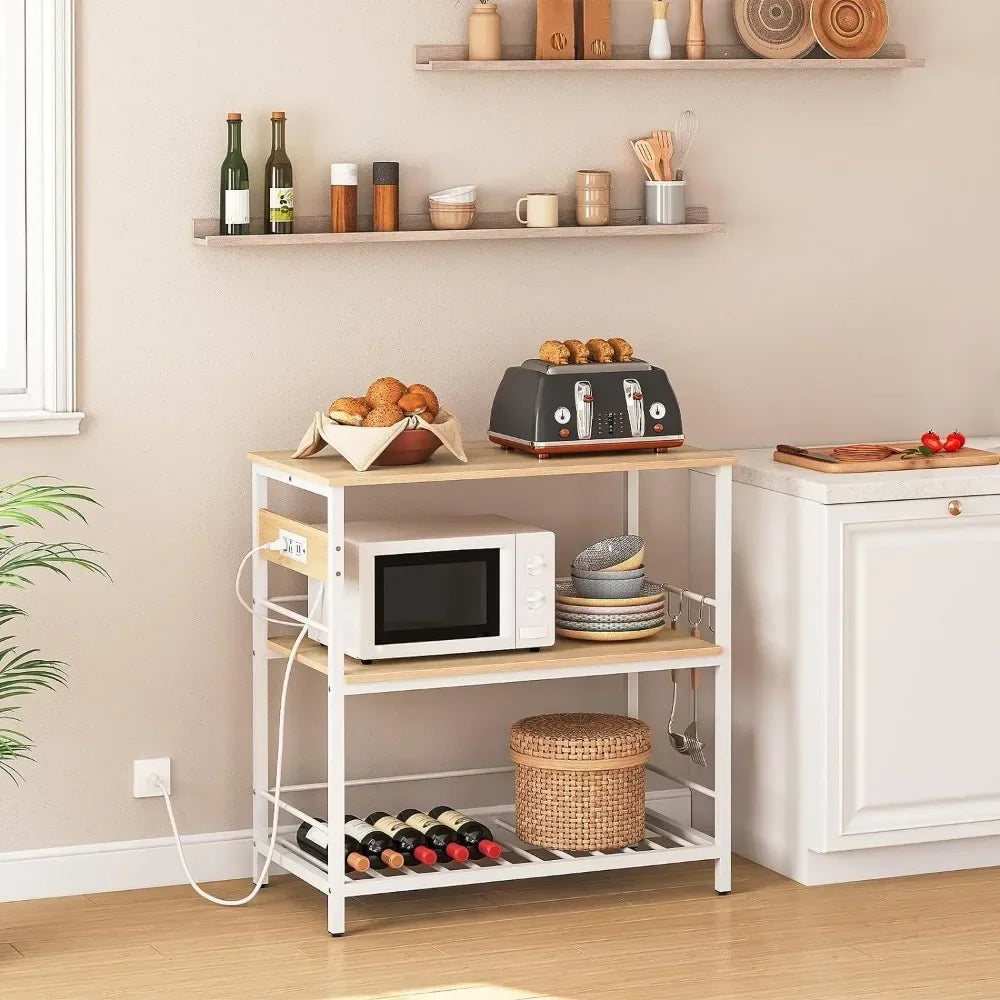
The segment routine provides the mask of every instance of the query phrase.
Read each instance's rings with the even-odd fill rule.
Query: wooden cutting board
[[[894,456],[878,461],[841,461],[830,463],[774,451],[773,458],[777,462],[830,474],[851,474],[875,472],[884,472],[995,465],[1000,464],[1000,454],[967,447],[955,453],[940,453],[931,457],[920,457],[905,459]],[[904,450],[918,446],[920,442],[890,443],[891,448]],[[809,446],[807,450],[828,453],[832,448],[844,446],[833,445],[829,446]]]

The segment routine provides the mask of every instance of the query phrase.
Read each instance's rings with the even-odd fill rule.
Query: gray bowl
[[[645,566],[632,570],[617,571],[605,570],[601,571],[580,569],[574,566],[571,570],[571,575],[576,579],[607,580],[621,580],[642,579],[645,575]]]
[[[590,571],[627,570],[642,565],[644,552],[644,541],[642,537],[633,535],[604,539],[592,545],[577,555],[572,564],[574,569]]]
[[[591,579],[574,576],[573,581],[574,590],[580,596],[595,599],[616,599],[637,597],[643,590],[645,583],[644,576],[628,579],[608,579],[609,574],[596,574],[599,579]]]

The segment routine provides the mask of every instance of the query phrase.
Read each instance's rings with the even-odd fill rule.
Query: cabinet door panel
[[[832,781],[827,805],[826,850],[874,847],[1000,833],[1000,534],[1000,501],[981,497],[966,501],[963,515],[949,516],[945,500],[855,505],[834,517],[839,564],[840,651],[832,667],[828,743]]]

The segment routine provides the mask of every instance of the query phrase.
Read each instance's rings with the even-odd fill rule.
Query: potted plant
[[[62,485],[43,477],[35,477],[0,486],[0,588],[25,588],[31,585],[37,572],[50,572],[69,579],[68,570],[74,567],[108,577],[107,571],[95,560],[101,553],[87,545],[75,542],[47,542],[17,539],[21,530],[43,528],[41,517],[47,514],[66,520],[74,518],[86,520],[80,509],[83,505],[96,503],[88,487]],[[0,635],[0,773],[16,781],[21,777],[13,762],[31,759],[33,744],[23,733],[10,727],[19,721],[14,715],[23,697],[66,683],[66,664],[61,661],[42,658],[38,649],[21,649],[13,635]],[[0,600],[0,633],[13,622],[27,616],[23,609]]]

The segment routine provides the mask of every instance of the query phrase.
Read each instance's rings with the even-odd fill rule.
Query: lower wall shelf
[[[579,227],[570,216],[561,217],[559,228],[527,228],[515,222],[512,213],[477,213],[474,228],[463,230],[432,230],[427,215],[401,216],[399,232],[372,232],[371,216],[358,218],[361,231],[353,233],[331,233],[329,216],[296,218],[294,234],[267,235],[255,224],[250,234],[239,236],[220,235],[218,219],[195,219],[193,225],[193,241],[197,246],[235,248],[376,243],[441,242],[501,240],[572,239],[576,238],[599,239],[630,237],[655,238],[726,233],[725,225],[709,222],[707,208],[693,207],[688,209],[686,223],[682,225],[644,225],[640,209],[612,211],[612,223],[606,226]]]

